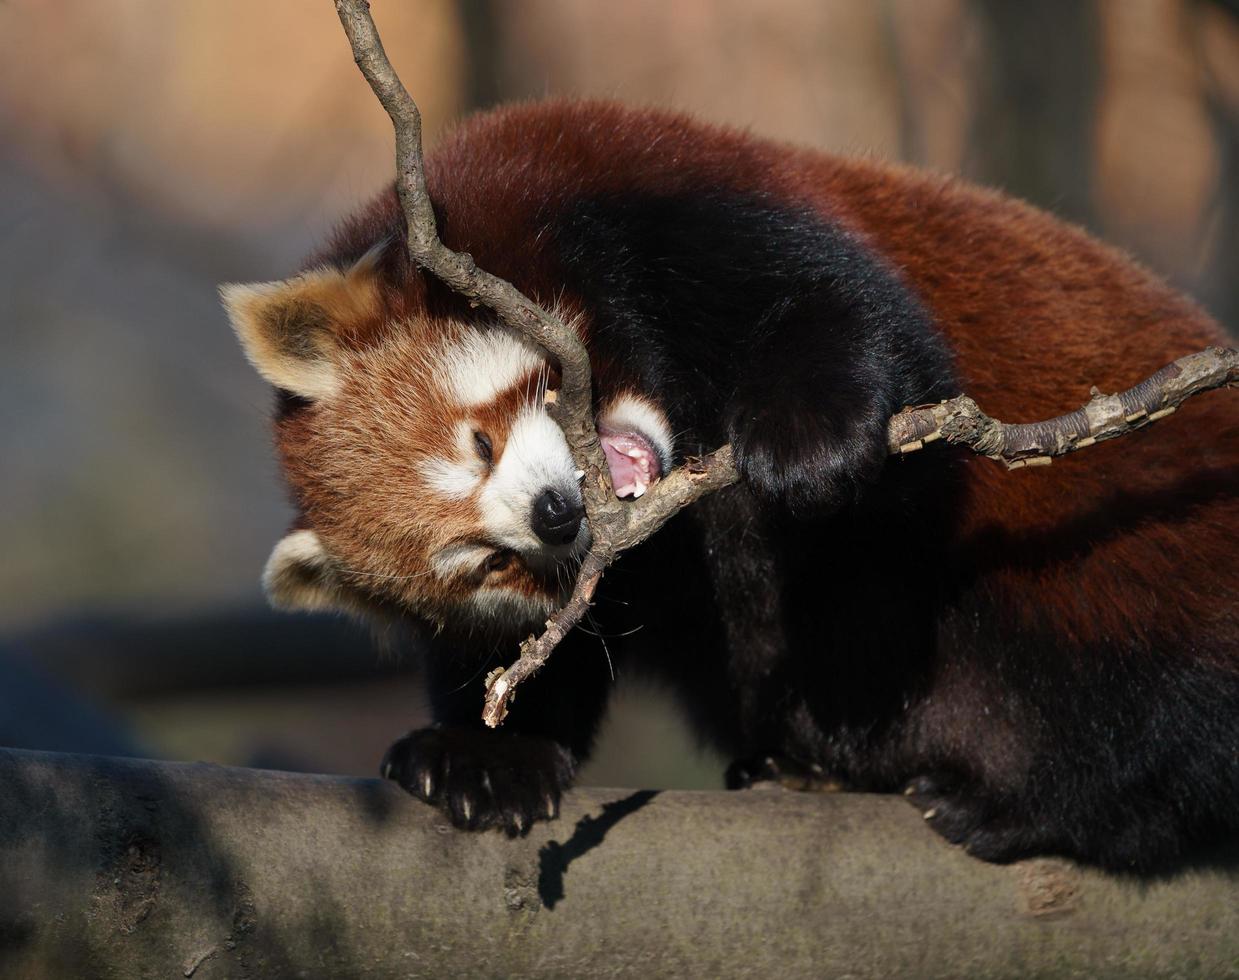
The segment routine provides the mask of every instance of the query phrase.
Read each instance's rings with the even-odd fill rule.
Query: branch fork
[[[603,573],[619,554],[649,537],[677,512],[704,496],[739,480],[729,445],[677,467],[635,501],[617,500],[593,419],[589,354],[571,326],[530,300],[509,283],[478,268],[469,254],[452,251],[440,241],[425,179],[420,113],[386,56],[366,0],[334,0],[358,66],[394,125],[397,169],[396,188],[407,223],[409,258],[475,305],[490,308],[503,324],[540,345],[561,367],[562,385],[547,409],[563,431],[577,468],[584,472],[582,489],[592,540],[568,603],[547,620],[544,632],[523,641],[515,664],[488,673],[482,720],[492,728],[502,723],[517,686],[541,668],[557,645],[586,613]],[[965,394],[936,404],[905,408],[888,423],[888,450],[902,456],[939,439],[1005,463],[1009,469],[1045,465],[1053,458],[1135,430],[1173,413],[1185,398],[1211,388],[1239,385],[1239,350],[1215,347],[1177,360],[1134,387],[1110,396],[1093,389],[1091,401],[1075,412],[1042,422],[1012,425],[989,417]]]

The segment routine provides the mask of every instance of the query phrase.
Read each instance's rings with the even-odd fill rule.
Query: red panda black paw
[[[828,414],[830,408],[808,404],[793,406],[774,404],[739,412],[728,430],[738,470],[752,493],[797,517],[808,518],[826,516],[858,498],[863,488],[877,479],[886,457],[883,426],[869,424],[863,413],[851,418]]]
[[[724,773],[725,788],[729,790],[741,790],[748,789],[758,783],[778,780],[781,772],[779,761],[772,756],[766,755],[733,760]]]
[[[524,836],[534,821],[557,818],[561,794],[571,783],[575,769],[572,753],[550,739],[451,727],[434,727],[413,731],[393,744],[385,755],[379,771],[418,798],[443,810],[456,827],[470,830],[501,829],[511,836]]]
[[[818,764],[806,764],[782,755],[763,755],[734,760],[724,772],[725,787],[730,790],[748,789],[759,783],[773,782],[791,790],[811,792],[825,792],[836,791],[842,788],[842,782],[830,776]]]
[[[1004,863],[1026,856],[1031,850],[1024,827],[1012,817],[1008,807],[962,782],[944,776],[922,775],[911,781],[904,791],[909,800],[921,813],[927,825],[949,842],[961,846],[970,854],[983,860]]]

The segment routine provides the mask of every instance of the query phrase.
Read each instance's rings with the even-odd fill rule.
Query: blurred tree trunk
[[[1215,316],[1234,333],[1239,332],[1239,121],[1234,114],[1217,112],[1212,104],[1210,110],[1218,143],[1218,179],[1214,213],[1210,219],[1217,231],[1210,244],[1210,262],[1204,273],[1201,289],[1203,299]]]
[[[463,80],[464,110],[472,112],[489,108],[512,96],[505,89],[502,77],[506,60],[504,49],[505,38],[500,21],[496,14],[492,0],[460,0],[459,11],[465,49]]]
[[[1216,317],[1233,332],[1239,331],[1239,91],[1229,91],[1225,80],[1217,70],[1204,42],[1206,31],[1229,35],[1219,45],[1228,56],[1239,55],[1239,0],[1192,0],[1188,11],[1189,23],[1202,83],[1202,93],[1213,133],[1217,158],[1217,171],[1213,203],[1206,225],[1208,260],[1198,287],[1202,298]]]
[[[1100,23],[1095,0],[1042,0],[1036,4],[1005,0],[970,0],[970,9],[982,27],[985,42],[966,170],[969,177],[996,186],[1073,221],[1092,226],[1094,214],[1092,200],[1097,92],[1100,75]]]

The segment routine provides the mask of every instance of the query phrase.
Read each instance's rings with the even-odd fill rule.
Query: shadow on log
[[[1048,858],[1003,867],[980,863],[938,839],[902,799],[854,794],[801,794],[780,790],[716,793],[579,790],[568,795],[559,822],[537,825],[526,839],[456,833],[433,811],[382,781],[0,750],[0,977],[403,977],[774,976],[787,977],[1239,976],[1239,849],[1233,846],[1157,879],[1124,879]]]

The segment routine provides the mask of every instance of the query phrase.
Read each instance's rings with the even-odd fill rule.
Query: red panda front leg
[[[515,644],[486,645],[479,654],[477,640],[455,643],[444,635],[435,639],[427,657],[428,685],[436,725],[408,733],[391,746],[383,760],[380,772],[421,800],[442,809],[456,827],[470,830],[501,829],[511,836],[524,835],[535,821],[556,818],[562,794],[571,786],[579,764],[588,756],[612,684],[606,660],[593,637],[577,633],[570,634],[536,681],[522,689],[501,729],[485,729],[480,720],[482,682],[486,672]]]
[[[905,405],[921,402],[944,391],[950,376],[941,342],[930,326],[901,309],[897,320],[882,309],[872,310],[859,303],[841,306],[837,295],[799,297],[794,307],[778,310],[761,326],[728,409],[728,433],[742,477],[758,498],[773,503],[797,517],[821,517],[857,500],[866,488],[877,481],[887,460],[886,425],[891,415]]]
[[[457,828],[475,830],[499,827],[510,836],[524,835],[535,820],[557,818],[561,794],[571,783],[577,765],[571,752],[552,739],[484,731],[458,726],[436,726],[412,731],[389,747],[380,767],[383,777],[392,779],[422,801],[442,808]]]

